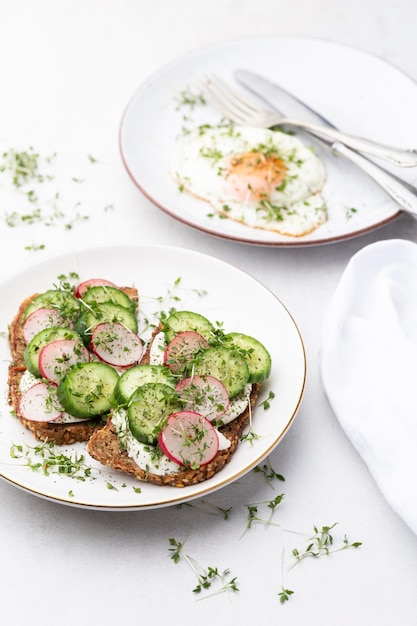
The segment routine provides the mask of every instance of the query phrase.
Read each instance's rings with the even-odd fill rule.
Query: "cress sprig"
[[[26,444],[12,444],[10,450],[10,456],[15,459],[20,459],[24,462],[23,465],[34,471],[40,471],[47,476],[53,473],[67,476],[78,480],[83,481],[91,477],[92,467],[86,463],[86,458],[84,454],[79,455],[76,453],[70,456],[66,455],[61,451],[57,451],[56,446],[51,442],[44,442],[33,446]]]
[[[342,543],[336,546],[334,543],[334,538],[330,531],[331,531],[336,527],[337,522],[330,525],[323,525],[320,530],[317,526],[313,526],[314,534],[309,538],[307,547],[303,550],[296,548],[292,549],[292,554],[295,559],[295,563],[291,566],[290,570],[306,558],[311,557],[317,558],[323,556],[327,556],[334,553],[351,548],[359,548],[363,543],[358,541],[350,543],[346,535],[345,534]]]
[[[55,191],[42,201],[40,192],[42,184],[54,182],[55,177],[51,170],[58,153],[47,156],[41,156],[31,145],[28,149],[18,150],[11,148],[0,155],[0,175],[8,178],[17,198],[26,201],[18,210],[4,211],[3,218],[7,226],[13,228],[23,225],[41,224],[47,227],[61,225],[67,230],[71,230],[77,223],[90,219],[90,215],[80,213],[81,202],[79,200],[69,212],[62,210],[61,196],[59,191]],[[33,251],[42,250],[46,247],[44,243],[34,242],[24,246],[24,250]],[[70,180],[78,184],[84,180],[74,176]],[[88,154],[88,161],[93,164],[99,161]],[[112,205],[109,205],[105,207],[106,211]]]
[[[170,538],[168,551],[170,552],[170,558],[177,564],[183,558],[195,575],[197,579],[197,584],[192,590],[194,594],[199,594],[208,589],[212,588],[212,585],[216,585],[216,589],[211,593],[204,596],[201,599],[207,598],[212,596],[231,591],[238,592],[237,577],[230,578],[230,569],[226,569],[221,571],[216,567],[209,566],[203,570],[196,560],[184,552],[184,547],[186,539],[180,543],[174,538]]]

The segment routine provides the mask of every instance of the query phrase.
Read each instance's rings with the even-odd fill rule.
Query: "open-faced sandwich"
[[[56,288],[28,297],[21,305],[9,328],[9,342],[12,360],[9,367],[8,384],[8,400],[20,422],[33,433],[36,438],[58,444],[69,444],[79,441],[87,441],[95,430],[103,423],[102,419],[110,410],[112,393],[119,376],[118,369],[139,361],[143,352],[142,343],[136,334],[138,326],[137,315],[138,294],[136,289],[124,287],[119,288],[108,280],[95,279],[82,282],[74,289]],[[130,347],[128,353],[120,346],[121,342]]]
[[[182,487],[206,480],[222,469],[233,455],[250,420],[261,382],[269,376],[271,368],[271,358],[265,347],[256,339],[240,333],[225,333],[200,314],[192,311],[176,311],[167,317],[156,330],[140,364],[121,375],[115,389],[118,408],[112,412],[105,427],[94,433],[88,444],[88,451],[96,460],[132,475],[139,479],[157,484]]]
[[[245,427],[249,424],[261,383],[270,376],[271,358],[266,348],[257,339],[241,333],[226,332],[199,313],[191,311],[173,311],[162,316],[146,347],[138,334],[137,290],[94,279],[82,283],[73,290],[54,289],[31,297],[23,302],[10,327],[11,363],[9,369],[9,401],[21,422],[39,439],[63,445],[86,440],[89,454],[102,464],[155,484],[182,487],[206,480],[222,469],[236,451]]]

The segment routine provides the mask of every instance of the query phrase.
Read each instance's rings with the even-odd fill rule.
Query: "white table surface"
[[[272,467],[286,478],[285,483],[270,483],[254,472],[206,499],[221,508],[233,507],[228,521],[201,502],[185,507],[133,512],[92,511],[53,503],[0,482],[0,608],[3,624],[164,624],[210,624],[214,621],[245,625],[257,623],[347,625],[410,626],[417,623],[417,540],[413,533],[387,504],[362,461],[340,427],[324,395],[318,369],[319,338],[322,319],[334,289],[351,255],[371,242],[397,237],[417,241],[417,222],[405,215],[371,234],[342,243],[310,248],[280,249],[247,246],[209,236],[180,223],[154,207],[134,186],[122,166],[118,145],[118,128],[124,107],[139,84],[164,64],[195,48],[234,38],[264,35],[299,35],[327,39],[357,47],[382,57],[417,79],[417,57],[414,44],[417,6],[408,0],[315,0],[256,0],[154,0],[36,0],[0,0],[0,140],[2,148],[33,146],[42,153],[57,151],[71,176],[85,176],[88,153],[98,157],[101,163],[83,186],[81,211],[89,214],[89,221],[77,221],[73,228],[36,226],[7,227],[4,222],[5,206],[1,206],[0,278],[19,268],[63,251],[90,245],[134,243],[169,244],[199,250],[241,267],[268,287],[285,303],[301,330],[308,357],[308,380],[303,402],[290,431],[270,457]],[[175,564],[169,557],[169,537],[181,541],[189,534],[185,551],[204,567],[229,568],[238,581],[239,593],[222,594],[201,601],[191,592],[196,581],[185,561]],[[362,541],[361,548],[307,561],[281,576],[281,556],[300,544],[314,527],[335,524],[334,541],[339,545],[345,533],[350,541]],[[283,527],[255,525],[241,538],[246,525],[248,501],[269,501],[281,492],[286,496],[274,520]],[[281,606],[278,595],[282,584],[295,593]],[[69,180],[62,176],[62,195],[69,194]]]

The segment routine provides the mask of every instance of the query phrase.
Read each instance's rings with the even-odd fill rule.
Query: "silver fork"
[[[238,124],[271,128],[278,126],[288,126],[300,128],[320,138],[341,143],[355,150],[376,156],[392,164],[403,167],[417,166],[417,152],[410,150],[402,150],[363,138],[344,133],[336,129],[309,122],[291,118],[287,118],[277,111],[269,111],[260,107],[254,102],[216,76],[210,76],[201,86],[202,90],[208,101],[220,111],[224,117]]]
[[[334,139],[334,129],[318,126],[320,132],[315,133],[307,127],[314,126],[298,120],[292,120],[283,116],[278,112],[266,112],[244,96],[224,83],[216,77],[211,77],[200,86],[208,100],[227,118],[240,124],[253,124],[257,119],[257,125],[268,128],[278,125],[286,124],[300,127],[315,136],[318,141],[325,144],[335,156],[341,156],[355,165],[377,183],[401,208],[417,219],[417,188],[381,167],[377,165],[355,150],[351,148],[352,144],[351,137],[337,131],[338,139]],[[372,141],[370,147],[375,155],[375,145]],[[339,138],[343,136],[343,143]],[[265,117],[260,117],[262,112]]]

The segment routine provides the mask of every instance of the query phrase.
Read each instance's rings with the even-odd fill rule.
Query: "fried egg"
[[[290,236],[302,236],[314,230],[327,220],[327,210],[321,193],[325,180],[325,168],[314,152],[296,137],[283,132],[253,127],[241,126],[202,126],[178,138],[170,160],[170,172],[176,181],[180,190],[185,191],[210,204],[218,214],[251,227],[273,231]]]

